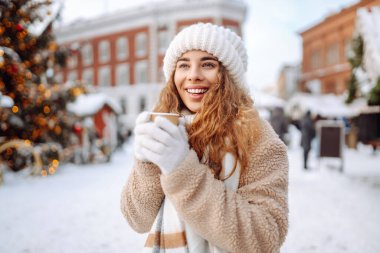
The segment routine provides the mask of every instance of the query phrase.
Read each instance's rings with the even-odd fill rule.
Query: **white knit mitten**
[[[149,122],[149,118],[150,116],[149,112],[145,111],[141,113],[137,116],[134,132],[134,151],[135,157],[139,160],[144,161],[148,161],[148,160],[143,154],[141,150],[142,149],[141,142],[142,144],[142,139],[147,138],[147,136],[145,136],[141,130],[142,129],[146,128],[148,124],[153,124],[153,122]]]
[[[142,136],[140,144],[141,146],[141,153],[145,158],[159,166],[163,174],[168,174],[174,170],[184,159],[187,155],[189,151],[188,136],[184,124],[184,120],[180,120],[180,124],[177,126],[172,123],[168,120],[162,117],[157,117],[154,122],[154,124],[144,124],[143,127],[136,129],[136,133]]]

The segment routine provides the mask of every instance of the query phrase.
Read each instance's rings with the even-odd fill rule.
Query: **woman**
[[[142,233],[150,231],[145,247],[146,252],[218,252],[278,252],[287,232],[288,220],[287,188],[288,184],[288,164],[286,148],[266,121],[260,119],[248,94],[244,78],[247,66],[247,54],[241,39],[228,29],[210,24],[197,23],[182,30],[172,41],[165,55],[163,68],[167,83],[161,94],[154,111],[180,113],[186,117],[176,126],[163,117],[157,117],[152,123],[147,113],[140,114],[136,122],[135,133],[135,165],[122,194],[121,204],[123,213],[134,230]]]

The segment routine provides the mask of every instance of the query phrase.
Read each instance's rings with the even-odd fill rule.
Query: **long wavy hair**
[[[236,169],[237,162],[239,162],[243,173],[248,164],[250,147],[259,136],[258,114],[254,108],[252,99],[243,88],[233,82],[224,66],[220,64],[219,82],[211,86],[203,98],[200,110],[196,115],[191,125],[187,126],[190,146],[194,149],[197,154],[199,159],[205,159],[208,164],[213,170],[216,177],[223,180],[229,177]],[[159,100],[154,109],[157,112],[169,112],[180,113],[187,108],[182,101],[175,85],[174,72],[161,92]],[[235,165],[233,171],[225,178],[221,179],[219,176],[222,166],[223,155],[229,151],[235,158]]]

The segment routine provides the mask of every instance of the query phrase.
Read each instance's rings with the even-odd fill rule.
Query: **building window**
[[[54,80],[57,84],[58,83],[63,83],[63,77],[62,73],[57,73],[56,75],[55,73]]]
[[[110,44],[108,40],[104,40],[99,43],[99,61],[102,63],[108,62],[110,59]]]
[[[91,69],[85,69],[83,72],[82,78],[85,83],[88,84],[92,84],[94,83],[93,74],[93,70]]]
[[[141,57],[146,55],[147,53],[147,34],[145,32],[141,32],[136,35],[135,43],[136,51],[136,56]]]
[[[93,64],[93,49],[91,44],[87,43],[82,48],[82,56],[83,64],[84,66],[88,66]]]
[[[71,68],[76,68],[78,64],[78,59],[77,55],[71,55],[67,60],[67,64],[68,68],[73,69]]]
[[[167,30],[161,30],[163,31],[159,31],[158,38],[159,41],[158,42],[159,52],[163,55],[168,47],[169,43],[169,34]]]
[[[111,74],[110,67],[108,66],[104,66],[100,68],[99,73],[98,80],[99,86],[111,86]]]
[[[147,61],[143,60],[145,61],[140,61],[136,63],[135,68],[135,83],[147,83],[148,81],[148,66]]]
[[[76,81],[77,79],[77,72],[76,71],[73,71],[69,72],[67,80],[70,81]]]
[[[161,82],[165,82],[165,78],[164,73],[162,67],[159,67],[157,72],[158,76],[158,81]]]
[[[140,112],[144,111],[146,108],[146,101],[145,97],[140,97],[140,101],[138,102],[140,102],[139,106],[140,108]]]
[[[129,81],[130,79],[129,64],[119,64],[116,68],[116,84],[119,85],[125,85],[130,83]]]
[[[123,60],[128,58],[129,49],[128,40],[126,37],[121,37],[119,38],[118,38],[116,43],[117,51],[117,59],[119,60]]]
[[[320,67],[321,67],[321,58],[319,50],[314,50],[311,55],[311,69],[316,69]]]
[[[334,43],[334,44],[329,45],[327,51],[327,64],[334,64],[339,63],[339,47],[338,43]]]

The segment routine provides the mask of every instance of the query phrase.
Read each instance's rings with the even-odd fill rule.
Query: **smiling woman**
[[[192,253],[225,252],[278,252],[285,238],[288,226],[287,218],[288,212],[287,194],[288,178],[288,162],[285,146],[266,121],[260,119],[249,95],[244,76],[247,68],[247,54],[240,37],[228,29],[216,25],[199,23],[183,29],[172,41],[165,55],[163,68],[167,82],[153,111],[159,112],[183,114],[178,126],[161,117],[157,117],[151,122],[148,111],[141,113],[136,121],[134,146],[136,160],[133,170],[123,191],[121,203],[122,211],[132,228],[139,232],[150,231],[143,252],[188,252]]]

